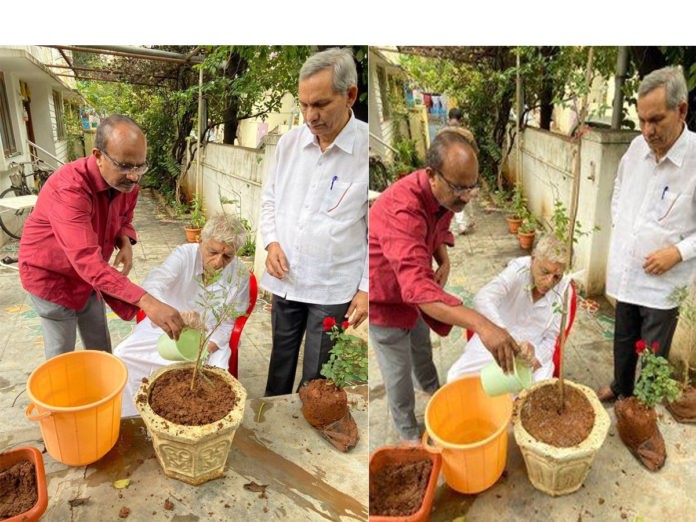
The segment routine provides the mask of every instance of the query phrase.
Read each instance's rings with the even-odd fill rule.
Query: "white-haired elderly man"
[[[350,50],[334,48],[314,54],[304,64],[299,73],[299,102],[305,123],[282,136],[277,146],[275,164],[263,189],[260,228],[267,253],[266,270],[259,284],[272,294],[272,349],[266,391],[267,397],[293,392],[296,368],[303,336],[305,340],[301,383],[320,377],[321,366],[328,360],[332,344],[322,327],[324,318],[331,317],[339,324],[347,319],[356,327],[367,317],[368,299],[367,236],[368,186],[368,124],[355,119],[352,109],[358,95],[356,66]]]
[[[240,221],[233,217],[220,214],[209,219],[202,230],[200,243],[190,243],[178,246],[174,250],[162,264],[152,269],[143,282],[142,287],[149,293],[161,301],[181,311],[184,317],[197,313],[199,317],[203,317],[201,283],[218,296],[226,296],[226,302],[233,305],[239,315],[244,314],[248,306],[249,296],[249,271],[236,254],[243,244],[246,233]],[[123,393],[122,416],[137,415],[133,400],[142,379],[155,370],[172,363],[159,355],[156,345],[164,330],[154,325],[147,317],[136,325],[132,333],[114,349],[114,354],[124,361],[128,369],[128,379]],[[210,353],[207,364],[227,369],[230,355],[229,340],[236,317],[229,317],[212,333],[206,350]],[[207,327],[211,330],[217,320],[209,312],[206,316]],[[215,278],[221,269],[221,275]]]
[[[551,378],[554,371],[553,354],[560,327],[563,297],[570,280],[568,276],[563,276],[566,266],[567,246],[552,235],[546,235],[539,240],[531,256],[513,259],[501,273],[479,290],[474,299],[474,308],[498,326],[506,329],[518,343],[524,346],[522,350],[534,365],[533,381]],[[491,352],[484,347],[479,337],[476,333],[467,343],[462,354],[449,370],[447,376],[448,383],[466,374],[478,374],[483,367],[494,360]]]

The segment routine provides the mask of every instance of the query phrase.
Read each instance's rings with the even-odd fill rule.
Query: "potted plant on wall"
[[[347,320],[339,326],[333,317],[326,317],[324,321],[323,329],[333,342],[329,361],[323,365],[320,373],[326,379],[314,379],[300,389],[299,394],[302,404],[302,414],[309,424],[315,428],[332,444],[338,449],[345,452],[354,447],[359,439],[357,426],[349,410],[345,386],[363,383],[367,381],[367,346],[361,338],[345,333],[350,324]]]
[[[206,222],[206,218],[203,207],[202,197],[197,193],[192,200],[190,206],[190,214],[188,222],[185,228],[186,237],[188,242],[192,243],[199,242],[201,231]]]
[[[679,305],[679,321],[672,342],[670,354],[670,359],[681,366],[681,370],[677,372],[681,377],[679,385],[682,393],[680,397],[672,401],[666,401],[665,406],[677,422],[686,423],[696,423],[696,389],[692,380],[692,362],[696,353],[696,284],[690,287],[684,286],[676,288],[672,295],[673,301]]]
[[[216,271],[207,285],[200,281],[201,298],[198,303],[204,312],[202,318],[192,317],[189,324],[200,327],[198,355],[195,363],[186,362],[174,364],[161,368],[143,381],[135,398],[136,406],[152,438],[157,458],[166,475],[196,485],[222,476],[230,447],[236,431],[242,421],[247,392],[240,382],[224,369],[203,365],[207,355],[206,347],[212,334],[227,320],[240,315],[234,306],[236,295],[221,295],[213,289],[214,283],[219,282],[223,269]],[[205,327],[208,314],[212,314],[215,319],[211,328],[206,332]],[[231,285],[234,274],[230,274],[227,283]]]
[[[634,389],[634,396],[617,400],[614,408],[617,419],[617,430],[623,442],[640,462],[651,471],[659,470],[663,466],[666,459],[666,450],[663,438],[657,424],[657,415],[654,408],[656,404],[664,400],[672,401],[680,395],[678,383],[670,377],[672,371],[669,362],[663,357],[656,355],[659,349],[658,343],[654,342],[650,346],[642,339],[636,342],[636,351],[639,355],[640,374]]]

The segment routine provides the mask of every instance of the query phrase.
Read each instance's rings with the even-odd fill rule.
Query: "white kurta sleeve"
[[[176,283],[185,272],[186,258],[184,249],[178,245],[165,261],[151,270],[143,281],[142,286],[150,295],[163,302],[168,303],[168,296],[172,289],[177,287]]]
[[[492,280],[479,290],[474,299],[474,309],[480,313],[485,317],[500,327],[508,329],[510,325],[504,320],[500,312],[501,305],[505,300],[509,299],[510,294],[516,286],[522,284],[519,280],[521,276],[520,271],[524,269],[519,260],[516,259],[511,261],[505,269]],[[527,269],[524,273],[528,273]]]

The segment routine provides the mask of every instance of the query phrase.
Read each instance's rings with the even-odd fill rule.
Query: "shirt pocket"
[[[657,220],[663,226],[670,229],[678,229],[687,224],[694,210],[694,206],[692,200],[688,195],[674,192],[666,192],[660,202],[657,208]]]
[[[354,219],[356,215],[367,201],[367,184],[360,182],[342,182],[334,181],[331,187],[326,193],[322,201],[320,209],[322,213],[336,219]]]

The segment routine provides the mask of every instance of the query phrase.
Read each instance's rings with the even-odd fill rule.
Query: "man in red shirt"
[[[149,318],[171,336],[177,339],[184,323],[177,310],[157,300],[126,278],[132,267],[132,246],[137,239],[132,220],[138,192],[137,183],[148,167],[146,138],[137,124],[126,116],[114,115],[102,121],[96,132],[95,145],[91,156],[66,164],[50,176],[39,195],[38,200],[24,227],[19,250],[19,271],[23,287],[30,293],[35,310],[41,318],[46,359],[75,349],[77,327],[85,348],[111,351],[111,343],[106,321],[104,301],[124,320],[131,320],[141,307]],[[118,252],[111,267],[109,261],[115,248]]]
[[[463,306],[461,300],[443,291],[450,269],[447,247],[455,244],[449,228],[454,213],[463,210],[477,186],[478,174],[477,150],[473,137],[466,129],[448,128],[442,130],[433,141],[427,156],[427,167],[410,174],[392,185],[376,200],[369,213],[369,262],[370,290],[369,294],[370,324],[369,334],[384,381],[390,410],[396,427],[403,439],[416,440],[421,434],[414,413],[415,398],[411,374],[415,376],[420,387],[429,394],[439,389],[439,381],[433,359],[428,326],[440,335],[448,335],[453,325],[475,331],[503,369],[510,372],[514,355],[520,349],[509,334],[474,310]],[[433,257],[439,267],[436,271],[432,267]]]

